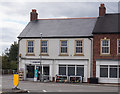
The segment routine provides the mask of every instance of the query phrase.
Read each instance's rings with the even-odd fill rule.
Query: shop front
[[[99,83],[120,83],[119,78],[120,80],[120,64],[118,60],[97,60],[96,63],[96,76],[99,80]]]
[[[30,80],[34,80],[32,79],[37,78],[36,80],[38,81],[43,80],[41,81],[47,80],[48,81],[50,76],[49,73],[50,75],[49,71],[50,67],[49,69],[49,65],[40,65],[42,66],[36,65],[26,65],[26,79]],[[37,75],[35,72],[36,69]]]

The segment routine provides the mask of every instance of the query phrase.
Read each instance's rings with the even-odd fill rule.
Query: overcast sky
[[[62,17],[65,18],[74,17],[72,18],[79,17],[97,17],[98,15],[99,7],[100,3],[105,3],[106,9],[107,9],[107,13],[118,13],[118,0],[112,0],[112,2],[104,2],[104,1],[110,1],[108,0],[101,0],[103,2],[99,2],[101,1],[99,0],[92,0],[95,2],[87,2],[91,0],[85,0],[86,2],[64,2],[65,0],[62,0],[63,2],[48,2],[45,0],[46,2],[35,2],[36,0],[33,2],[24,2],[20,0],[16,0],[19,2],[14,2],[15,1],[13,0],[13,2],[8,2],[2,1],[0,3],[0,22],[0,45],[1,49],[0,50],[0,54],[7,48],[9,48],[11,44],[15,41],[18,41],[17,37],[22,31],[30,20],[30,13],[32,9],[36,9],[38,13],[38,18],[58,18]],[[78,1],[80,0],[75,0]],[[25,1],[27,0],[23,0]]]

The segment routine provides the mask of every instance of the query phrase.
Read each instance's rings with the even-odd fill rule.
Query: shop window
[[[60,41],[61,43],[61,49],[60,50],[61,54],[67,54],[67,40],[62,40]]]
[[[106,65],[101,65],[100,68],[100,77],[108,77],[108,66]]]
[[[117,78],[117,66],[110,66],[110,78]]]
[[[101,53],[104,54],[110,54],[110,40],[108,39],[103,39],[105,40],[101,40]]]
[[[68,65],[68,76],[76,75],[75,74],[75,65]]]
[[[30,40],[28,41],[27,42],[27,53],[29,54],[34,53],[34,41]]]
[[[81,40],[76,40],[76,49],[75,47],[76,54],[83,54],[83,41]]]
[[[84,65],[77,65],[76,70],[76,74],[77,76],[81,76],[84,77]]]
[[[66,75],[66,65],[59,65],[59,75]]]
[[[47,54],[48,52],[48,41],[44,40],[42,40],[41,43],[41,53],[43,54]]]

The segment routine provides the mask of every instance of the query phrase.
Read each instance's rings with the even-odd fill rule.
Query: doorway
[[[38,79],[39,81],[41,76],[43,79],[44,80],[49,80],[49,66],[41,66],[43,67],[39,66],[36,66],[36,67],[38,71],[37,81]],[[40,75],[41,73],[43,75],[40,76]],[[40,72],[41,67],[42,69]]]

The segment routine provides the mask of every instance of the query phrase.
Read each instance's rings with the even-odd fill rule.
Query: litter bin
[[[92,77],[89,79],[89,83],[96,84],[98,84],[98,78],[94,77]]]

